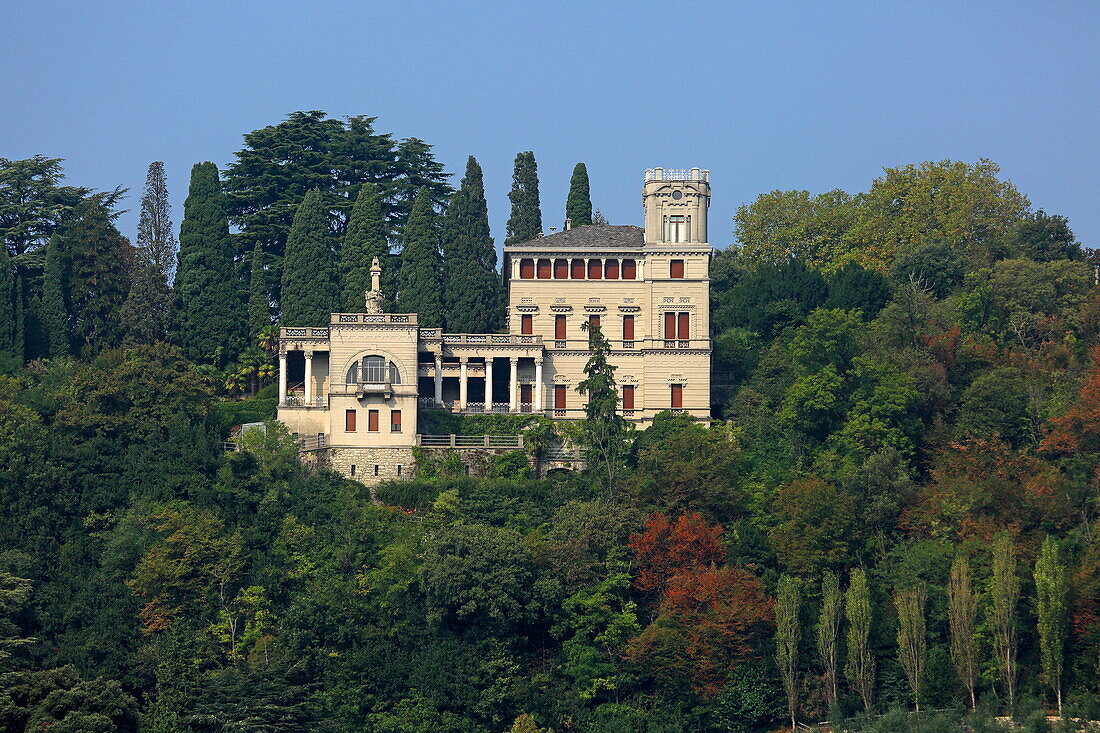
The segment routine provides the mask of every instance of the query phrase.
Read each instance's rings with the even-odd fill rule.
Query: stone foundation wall
[[[301,458],[305,464],[331,469],[367,485],[375,485],[386,479],[409,478],[415,476],[415,460],[411,448],[382,447],[368,448],[331,447],[324,450],[311,452],[315,457],[310,461],[310,453],[304,453]]]

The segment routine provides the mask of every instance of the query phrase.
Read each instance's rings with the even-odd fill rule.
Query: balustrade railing
[[[501,449],[523,449],[523,435],[463,435],[449,434],[441,435],[417,434],[417,446],[425,448],[478,448]]]

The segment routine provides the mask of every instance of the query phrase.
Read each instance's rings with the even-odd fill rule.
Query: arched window
[[[616,259],[609,259],[605,261],[604,274],[605,279],[619,279],[619,261]]]
[[[636,261],[633,259],[624,259],[622,262],[622,271],[621,275],[622,279],[626,279],[633,280],[637,278],[637,270]]]
[[[556,259],[554,263],[554,279],[568,279],[568,261],[565,259]]]
[[[539,259],[537,262],[537,279],[551,279],[551,261],[548,259]]]
[[[520,259],[520,279],[535,279],[535,264],[533,259]]]
[[[394,384],[401,384],[400,371],[392,361],[387,363],[386,359],[382,356],[372,355],[352,363],[347,373],[346,383],[351,384],[359,383],[376,384],[387,383]]]
[[[602,261],[599,259],[591,259],[588,263],[588,279],[602,279]]]
[[[571,279],[585,279],[585,264],[584,259],[573,259],[571,263]]]

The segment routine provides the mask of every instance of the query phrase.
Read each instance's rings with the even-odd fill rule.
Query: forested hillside
[[[151,166],[134,245],[113,226],[121,194],[67,186],[58,160],[0,161],[0,650],[0,731],[765,731],[831,719],[852,730],[929,730],[998,730],[989,715],[1008,714],[1040,731],[1047,711],[1100,719],[1100,295],[1094,266],[1062,217],[1037,210],[989,161],[928,163],[887,170],[861,194],[772,191],[740,208],[734,244],[712,263],[717,420],[706,426],[667,412],[642,433],[616,418],[614,370],[597,331],[588,381],[589,420],[564,430],[587,454],[589,470],[534,478],[521,454],[497,459],[485,477],[470,477],[448,458],[426,463],[417,478],[369,489],[333,473],[304,471],[289,436],[274,423],[224,450],[232,425],[272,418],[274,326],[285,311],[307,318],[355,300],[370,256],[387,257],[398,302],[416,302],[472,331],[499,328],[484,188],[475,159],[454,191],[425,143],[374,132],[372,117],[334,121],[312,111],[245,135],[246,146],[223,174],[211,163],[196,164],[178,237],[167,208],[163,168]],[[510,237],[541,227],[536,166],[530,152],[517,155]],[[569,199],[570,217],[593,216],[586,170],[578,165]],[[537,450],[552,427],[538,420],[522,426]]]

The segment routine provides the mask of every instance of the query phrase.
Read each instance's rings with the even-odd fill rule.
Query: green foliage
[[[518,244],[536,239],[542,232],[542,220],[539,195],[539,186],[536,161],[532,151],[518,152],[514,163],[513,182],[509,197],[511,204],[511,214],[507,223],[505,245]]]
[[[363,311],[365,293],[371,289],[372,281],[370,271],[374,258],[378,258],[382,270],[380,286],[391,299],[395,293],[394,259],[391,255],[387,236],[388,231],[383,210],[381,193],[378,186],[370,182],[362,184],[349,216],[346,231],[339,254],[339,268],[341,299],[339,308],[345,312],[359,312]]]
[[[452,198],[442,222],[443,292],[447,315],[447,329],[460,333],[478,333],[495,332],[502,328],[503,294],[500,277],[496,270],[496,250],[490,234],[482,171],[476,160],[470,156],[461,186]]]
[[[23,357],[23,329],[22,296],[17,275],[12,266],[6,247],[0,247],[0,353],[21,361]]]
[[[741,205],[735,215],[735,236],[739,244],[739,255],[747,267],[778,266],[793,260],[802,261],[823,272],[831,272],[860,256],[857,240],[852,242],[849,233],[861,214],[861,201],[840,190],[835,190],[814,196],[807,191],[777,191],[759,195],[751,204]]]
[[[592,224],[592,206],[589,181],[587,169],[585,163],[577,163],[573,170],[566,202],[565,215],[571,226],[577,227]]]
[[[265,328],[271,325],[271,314],[268,277],[263,250],[258,242],[249,261],[249,267],[248,326],[248,331],[251,336],[255,336]]]
[[[616,368],[609,362],[610,346],[599,326],[591,327],[587,321],[580,327],[588,333],[590,356],[583,369],[586,378],[577,384],[576,391],[586,397],[585,410],[585,419],[581,425],[582,446],[586,462],[610,496],[615,490],[617,485],[617,476],[625,462],[629,447],[629,431],[631,427],[618,412],[619,397],[614,375]]]
[[[225,199],[214,163],[197,163],[193,168],[180,231],[180,251],[175,286],[180,343],[189,359],[222,367],[231,362],[244,346],[247,323],[241,312],[244,306],[232,258]]]
[[[418,313],[418,323],[423,327],[443,328],[445,322],[442,281],[442,266],[439,242],[440,235],[438,219],[427,188],[423,188],[417,196],[405,228],[398,275],[397,312]]]
[[[280,322],[287,326],[327,326],[332,312],[338,310],[339,287],[336,258],[331,239],[328,213],[319,190],[312,190],[306,194],[296,212],[287,240],[282,270],[281,291],[282,295]]]
[[[866,269],[851,261],[832,273],[828,280],[829,295],[824,305],[827,308],[861,311],[865,319],[873,319],[891,298],[892,292],[888,281],[881,273]]]
[[[1040,646],[1040,657],[1043,680],[1055,693],[1060,713],[1062,705],[1062,675],[1067,637],[1067,585],[1066,570],[1060,559],[1057,543],[1049,534],[1045,539],[1035,565],[1034,578],[1036,589],[1036,609]]]

